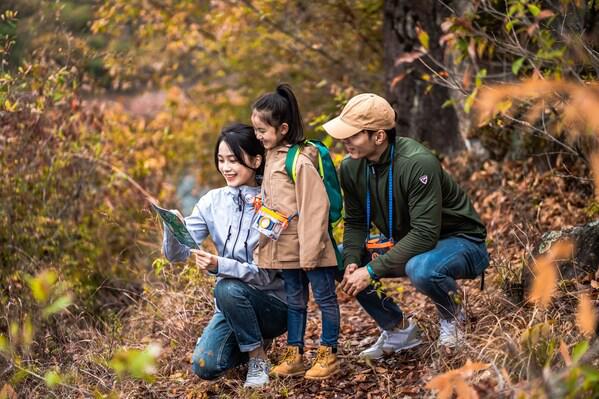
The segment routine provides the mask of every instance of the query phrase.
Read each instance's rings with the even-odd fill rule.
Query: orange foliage
[[[556,292],[557,278],[557,269],[555,263],[556,261],[571,258],[574,246],[570,241],[561,241],[552,245],[547,254],[543,254],[534,261],[533,269],[535,277],[529,297],[530,301],[538,304],[543,307],[547,306]]]
[[[593,304],[589,298],[587,294],[582,294],[579,302],[576,315],[577,323],[579,328],[583,334],[589,336],[593,336],[595,332],[596,320],[596,315]]]
[[[497,115],[500,105],[506,101],[514,100],[521,101],[544,101],[544,107],[536,108],[538,112],[537,119],[545,108],[551,107],[560,110],[563,129],[567,131],[573,138],[582,133],[599,133],[599,85],[595,83],[583,85],[564,81],[532,79],[521,83],[491,86],[487,86],[481,90],[475,105],[479,115],[479,122],[482,126]]]
[[[427,383],[427,388],[437,390],[439,391],[438,396],[439,399],[450,399],[455,391],[458,399],[473,399],[478,398],[477,392],[469,385],[467,383],[465,379],[471,377],[475,372],[486,369],[490,366],[484,363],[478,362],[473,363],[469,358],[465,365],[458,369],[451,370],[443,374],[436,376]]]

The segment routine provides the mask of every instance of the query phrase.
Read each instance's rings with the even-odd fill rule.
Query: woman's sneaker
[[[305,374],[305,367],[303,361],[303,355],[301,354],[298,346],[288,346],[287,350],[280,363],[271,370],[271,374],[280,377],[293,376],[297,376]]]
[[[267,360],[259,358],[250,358],[248,364],[248,370],[245,383],[243,388],[258,388],[264,386],[269,383],[269,374],[270,366]]]
[[[374,345],[360,353],[359,356],[365,359],[376,360],[382,358],[385,354],[389,354],[412,348],[422,343],[420,336],[420,331],[414,321],[410,318],[408,327],[406,329],[388,330],[384,330]]]

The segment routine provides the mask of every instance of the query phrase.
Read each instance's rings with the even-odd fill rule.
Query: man
[[[386,100],[374,94],[366,93],[353,97],[338,116],[323,126],[328,134],[344,143],[348,156],[340,166],[340,182],[344,193],[345,225],[343,245],[345,272],[341,286],[348,293],[355,296],[364,309],[376,322],[383,332],[375,344],[361,353],[362,358],[378,359],[384,355],[413,347],[421,343],[418,328],[412,320],[407,320],[392,298],[377,294],[371,282],[383,277],[408,277],[417,290],[430,298],[436,305],[440,318],[439,344],[453,348],[464,338],[460,325],[464,317],[457,300],[458,290],[456,279],[473,279],[482,274],[490,261],[485,243],[486,230],[465,193],[442,168],[439,161],[426,147],[408,137],[396,137],[394,110]],[[371,221],[385,237],[370,237]]]

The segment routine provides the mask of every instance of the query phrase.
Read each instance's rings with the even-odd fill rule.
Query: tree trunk
[[[395,66],[395,60],[404,53],[409,53],[418,49],[420,45],[416,31],[417,26],[428,33],[430,46],[429,52],[432,57],[442,62],[444,58],[443,50],[439,45],[439,39],[442,33],[440,27],[442,21],[452,13],[438,0],[422,0],[418,2],[406,0],[386,0],[384,7],[384,59],[385,79],[388,83],[386,95],[398,114],[398,135],[414,138],[433,149],[446,154],[464,149],[464,140],[460,133],[458,117],[453,106],[442,108],[442,104],[450,98],[448,89],[434,85],[428,90],[429,83],[421,78],[423,74],[432,74],[419,60]],[[425,56],[424,61],[433,68],[439,70]]]

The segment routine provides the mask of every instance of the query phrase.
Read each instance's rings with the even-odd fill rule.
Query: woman
[[[236,124],[223,129],[217,141],[215,151],[215,165],[226,181],[227,186],[209,191],[198,201],[191,215],[184,219],[188,229],[199,244],[209,235],[213,240],[218,251],[218,256],[201,250],[193,250],[179,243],[165,227],[164,232],[163,252],[170,261],[184,261],[193,253],[198,267],[217,276],[215,290],[216,312],[198,340],[192,359],[194,373],[204,379],[214,379],[229,369],[248,361],[248,372],[244,387],[259,387],[268,383],[270,367],[264,349],[264,341],[282,335],[287,330],[287,311],[283,283],[278,271],[259,269],[253,262],[253,251],[258,241],[259,232],[251,227],[255,219],[252,201],[260,192],[257,178],[264,168],[264,148],[256,138],[250,125]]]

